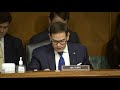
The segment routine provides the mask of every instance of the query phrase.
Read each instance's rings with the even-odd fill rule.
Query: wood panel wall
[[[79,36],[80,40],[80,42],[87,46],[88,52],[88,54],[91,55],[102,55],[103,49],[104,46],[109,39],[111,34],[111,22],[113,18],[111,18],[111,16],[113,13],[111,15],[111,12],[70,12],[70,19],[68,23],[69,26],[72,30],[77,32]],[[11,12],[13,19],[11,24],[9,28],[9,33],[22,39],[24,45],[28,43],[30,38],[34,35],[44,30],[44,28],[48,26],[48,18],[49,12]]]

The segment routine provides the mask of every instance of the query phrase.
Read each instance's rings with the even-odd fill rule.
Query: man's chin
[[[64,50],[57,50],[57,52],[62,52]]]

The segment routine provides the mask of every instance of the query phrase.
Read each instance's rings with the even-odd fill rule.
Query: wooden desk
[[[0,74],[0,78],[48,78],[53,77],[51,78],[56,77],[90,77],[94,78],[95,77],[96,78],[103,77],[107,78],[106,77],[110,78],[111,77],[120,77],[120,70],[116,69],[112,70],[114,69],[110,70],[112,69],[108,70],[98,70],[84,71],[63,71],[59,72],[53,71],[43,71],[45,72],[41,71],[33,72],[20,73],[6,74]]]

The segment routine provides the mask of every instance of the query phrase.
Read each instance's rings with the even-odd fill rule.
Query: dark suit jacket
[[[49,33],[47,29],[46,30],[35,35],[31,38],[29,43],[32,44],[33,43],[37,43],[47,40],[49,40],[49,36],[48,35]],[[72,32],[71,30],[68,30],[70,33],[69,41],[67,42],[80,43],[79,38],[76,32]]]
[[[28,70],[35,70],[33,69],[42,70],[47,69],[54,70],[56,69],[55,64],[55,58],[54,49],[53,49],[51,44],[43,46],[42,46],[33,50],[33,56],[31,61],[28,66]],[[70,65],[77,65],[78,63],[82,63],[84,65],[91,65],[88,59],[88,56],[86,47],[80,44],[72,43],[68,43],[68,48],[70,59]]]
[[[120,48],[117,49],[119,51],[116,51],[114,47],[115,47],[115,44],[114,41],[116,38],[113,37],[107,44],[107,46],[106,46],[106,58],[107,58],[108,63],[110,67],[110,69],[120,69],[120,66],[119,65],[120,65]],[[119,41],[118,41],[119,42]],[[118,43],[117,44],[118,44]],[[119,45],[118,45],[119,46]]]
[[[25,60],[24,57],[24,48],[21,40],[8,34],[7,33],[4,37],[4,51],[5,63],[16,63],[14,64],[18,65],[20,57],[21,55],[23,58],[23,60],[25,65],[26,62],[24,60]]]

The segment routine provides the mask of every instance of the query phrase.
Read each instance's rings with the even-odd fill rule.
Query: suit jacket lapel
[[[9,60],[5,58],[8,57],[6,58],[10,57],[8,56],[9,52],[9,45],[10,47],[9,41],[11,40],[8,40],[8,36],[7,33],[4,37],[4,54],[5,62],[9,62],[5,60],[7,60]]]
[[[70,60],[70,65],[75,65],[76,63],[76,58],[77,60],[76,56],[76,52],[74,48],[73,50],[73,46],[71,46],[68,42],[68,48]]]

